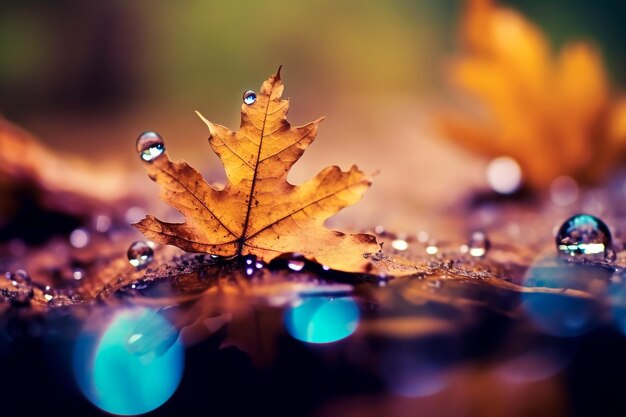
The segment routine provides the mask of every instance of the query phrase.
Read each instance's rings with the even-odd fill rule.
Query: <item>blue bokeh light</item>
[[[559,292],[538,291],[522,293],[522,305],[528,317],[534,326],[545,334],[561,337],[574,337],[586,334],[593,330],[598,326],[601,313],[601,305],[592,297],[587,297],[564,294]],[[594,287],[594,282],[602,283],[609,277],[610,271],[598,265],[571,263],[552,257],[538,259],[528,270],[524,279],[524,286],[531,288],[559,289],[566,288],[587,292],[591,292]]]
[[[319,296],[315,297],[304,297],[298,304],[287,309],[284,316],[285,325],[291,336],[298,340],[310,343],[326,343],[335,342],[346,338],[355,332],[358,326],[360,315],[358,306],[352,297],[338,297]]]
[[[79,387],[83,393],[94,405],[110,413],[122,415],[134,415],[143,414],[159,407],[174,394],[182,378],[184,358],[184,349],[172,325],[158,313],[146,308],[136,308],[129,310],[123,310],[117,313],[100,337],[90,332],[84,332],[77,342],[74,354],[74,374]]]

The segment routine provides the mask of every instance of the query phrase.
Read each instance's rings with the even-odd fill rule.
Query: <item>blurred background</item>
[[[463,5],[460,1],[284,1],[214,2],[195,0],[185,2],[137,1],[86,2],[70,0],[55,2],[30,0],[0,3],[0,114],[31,131],[54,150],[86,157],[96,165],[113,159],[138,172],[143,172],[134,151],[134,140],[143,130],[156,130],[164,136],[171,156],[187,160],[212,179],[220,179],[221,168],[206,143],[207,129],[192,112],[199,109],[211,121],[237,128],[242,92],[255,88],[282,63],[287,96],[292,98],[290,116],[292,124],[304,124],[322,115],[327,116],[316,141],[291,174],[291,181],[300,182],[331,163],[345,168],[355,163],[367,172],[380,172],[365,202],[347,210],[344,221],[358,215],[360,228],[382,223],[396,229],[421,220],[429,223],[428,213],[454,203],[467,188],[485,186],[484,167],[487,161],[439,139],[432,129],[430,116],[446,103],[445,66],[458,45],[458,21]],[[515,8],[544,30],[555,50],[571,39],[590,40],[601,52],[614,85],[623,86],[626,71],[625,28],[626,4],[620,0],[558,2],[522,0],[500,2]],[[380,201],[403,201],[391,213]]]
[[[4,236],[11,258],[27,254],[25,243],[45,243],[50,236],[64,235],[77,252],[88,244],[85,224],[96,218],[90,250],[111,229],[139,220],[146,210],[159,214],[156,186],[147,179],[134,144],[141,131],[159,131],[173,159],[185,159],[212,181],[224,180],[221,164],[207,144],[207,128],[194,113],[196,109],[213,122],[237,129],[243,92],[255,89],[282,64],[286,96],[291,98],[290,121],[296,126],[326,115],[316,140],[288,177],[297,184],[329,165],[352,166],[378,175],[364,200],[330,219],[344,229],[369,230],[381,224],[392,249],[419,248],[424,265],[446,258],[429,257],[466,239],[468,229],[486,229],[494,246],[485,239],[479,267],[508,281],[536,276],[579,280],[582,286],[618,284],[616,328],[580,331],[583,335],[531,332],[513,317],[525,307],[536,321],[581,326],[596,304],[540,297],[537,304],[501,289],[483,293],[480,286],[455,287],[453,280],[413,280],[411,285],[361,286],[356,297],[341,304],[345,321],[358,322],[357,311],[363,312],[360,330],[347,343],[313,348],[295,342],[319,343],[298,337],[297,319],[286,323],[279,309],[263,308],[245,312],[231,328],[246,350],[222,343],[222,333],[187,350],[187,375],[175,397],[156,413],[190,412],[207,397],[222,414],[248,415],[269,410],[277,415],[293,415],[292,410],[315,409],[318,415],[508,415],[598,415],[623,415],[626,331],[626,272],[614,277],[612,268],[576,274],[535,260],[545,247],[554,254],[553,227],[578,210],[602,216],[612,228],[620,263],[624,265],[626,174],[611,184],[602,164],[619,171],[625,161],[605,156],[626,155],[626,135],[613,134],[613,116],[619,132],[626,132],[626,24],[626,2],[620,0],[554,2],[523,0],[497,2],[524,15],[494,14],[495,26],[512,29],[484,41],[461,36],[465,2],[458,0],[249,1],[245,2],[114,0],[103,2],[26,0],[0,3],[0,115],[32,132],[53,154],[2,145],[12,139],[0,122],[0,174],[8,173],[8,184],[28,171],[36,195],[50,198],[64,217],[41,217],[42,210],[27,211],[31,201],[6,208],[19,194],[0,180],[0,226],[18,226]],[[13,407],[70,408],[78,416],[95,412],[92,406],[45,367],[66,367],[67,361],[50,360],[55,350],[69,358],[72,340],[54,346],[36,339],[42,333],[36,321],[32,339],[20,340],[19,310],[2,303],[8,313],[0,316],[0,348],[12,354],[3,358]],[[464,108],[472,122],[483,116],[473,102],[458,99],[463,90],[450,85],[450,69],[462,54],[492,64],[489,47],[501,47],[493,62],[511,64],[508,82],[495,100],[483,91],[483,102],[499,124],[498,106],[510,111],[522,134],[507,136],[508,130],[490,132],[521,157],[470,146],[473,136],[467,132],[455,143],[444,138],[436,122],[447,110]],[[565,80],[559,99],[538,110],[508,93],[526,90],[528,78],[514,76],[543,51],[515,47],[542,44],[543,32],[550,47],[546,62],[539,59],[541,98],[553,96],[553,81]],[[555,135],[574,144],[575,171],[565,164],[546,169],[567,159],[556,145],[557,159],[547,155],[545,144],[556,143]],[[582,40],[592,46],[558,72],[563,46]],[[493,79],[500,67],[494,65],[467,84]],[[342,312],[328,310],[324,326],[341,324]],[[207,298],[208,315],[232,312]],[[601,189],[584,190],[592,173]],[[30,238],[23,232],[44,228],[44,237]],[[258,358],[247,351],[273,362],[271,367],[257,367]],[[559,106],[569,101],[573,89],[573,115]],[[519,186],[530,171],[539,181]],[[440,322],[463,323],[463,333]],[[569,282],[556,282],[554,288],[577,288]],[[542,136],[523,128],[535,122]],[[58,322],[72,319],[59,308]],[[38,161],[50,169],[35,170]],[[600,97],[587,100],[588,90]],[[94,206],[84,202],[95,194]],[[471,201],[482,195],[482,206]],[[478,9],[486,0],[473,0]]]

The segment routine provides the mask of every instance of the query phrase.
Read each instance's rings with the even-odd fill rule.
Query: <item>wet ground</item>
[[[381,253],[367,255],[378,274],[349,274],[331,270],[295,254],[286,254],[268,264],[252,257],[228,261],[205,254],[185,254],[176,249],[143,242],[132,246],[134,236],[123,220],[97,218],[67,235],[39,246],[13,238],[4,245],[0,268],[8,272],[0,287],[0,365],[2,369],[3,415],[58,412],[64,415],[139,414],[150,412],[154,415],[349,415],[431,416],[622,415],[626,342],[626,296],[623,241],[622,184],[618,181],[606,189],[585,191],[573,206],[563,207],[542,199],[479,197],[452,213],[446,234],[458,237],[439,241],[436,232],[371,230],[383,244]],[[564,222],[578,210],[598,216],[583,216]]]

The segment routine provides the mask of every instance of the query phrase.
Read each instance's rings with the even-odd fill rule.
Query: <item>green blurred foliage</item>
[[[278,0],[220,1],[190,0],[177,2],[158,0],[113,0],[104,2],[73,0],[0,2],[0,111],[17,120],[37,114],[64,110],[125,111],[129,106],[186,104],[222,116],[222,106],[230,108],[238,99],[231,92],[255,88],[262,79],[282,64],[289,79],[289,95],[301,97],[303,101],[312,97],[328,99],[365,96],[402,95],[426,97],[443,85],[442,63],[452,50],[460,2],[456,0],[360,0],[330,1]],[[622,46],[626,31],[622,21],[626,13],[626,4],[621,0],[550,2],[535,0],[513,0],[506,2],[521,10],[550,34],[556,46],[572,38],[592,39],[606,53],[616,81],[626,70],[626,52]]]

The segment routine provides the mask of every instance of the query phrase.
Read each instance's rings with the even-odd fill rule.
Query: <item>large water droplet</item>
[[[578,214],[567,219],[559,229],[556,236],[556,243],[557,249],[560,254],[573,257],[594,258],[604,259],[610,251],[612,243],[611,234],[606,224],[601,220],[594,216],[586,214]]]
[[[146,242],[142,241],[136,241],[130,245],[127,254],[129,262],[131,265],[139,269],[140,269],[148,265],[153,259],[154,254],[153,250]]]
[[[487,236],[484,232],[477,231],[477,232],[472,233],[468,245],[468,252],[470,256],[477,257],[484,257],[490,248],[490,242]]]
[[[138,137],[136,145],[138,154],[143,161],[150,162],[159,157],[165,150],[165,146],[163,140],[159,134],[151,131],[148,131],[143,133]]]
[[[251,105],[256,101],[257,97],[255,92],[251,90],[247,90],[243,95],[243,102],[247,105]]]

